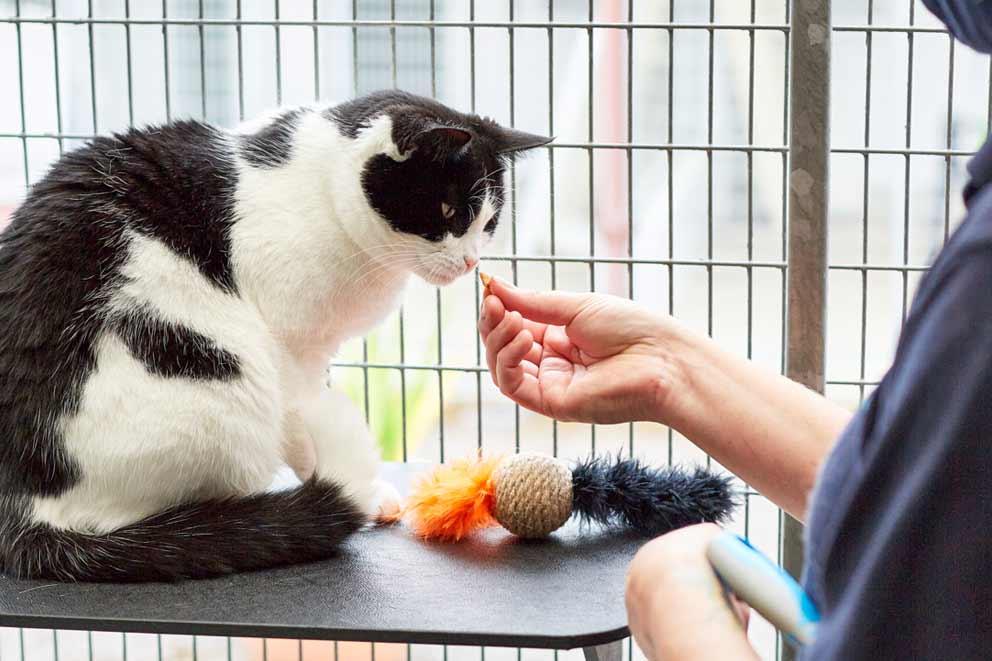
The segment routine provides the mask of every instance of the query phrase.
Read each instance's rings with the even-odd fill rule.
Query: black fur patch
[[[425,153],[414,151],[409,159],[399,163],[384,155],[375,156],[367,162],[362,175],[363,186],[370,205],[397,231],[416,235],[431,241],[440,241],[447,233],[459,238],[465,234],[481,208],[487,189],[497,208],[497,212],[490,221],[488,231],[495,232],[502,200],[502,166],[494,159],[488,163],[483,159],[467,155],[438,162]],[[447,220],[442,213],[442,201],[454,208],[454,216]],[[485,169],[488,164],[493,170]]]
[[[239,155],[253,166],[263,168],[272,168],[280,166],[289,161],[292,155],[292,143],[298,121],[304,111],[300,109],[294,109],[281,114],[274,118],[269,124],[252,134],[240,136]]]
[[[116,139],[124,145],[118,149],[123,161],[114,168],[123,185],[118,201],[137,214],[129,219],[129,226],[162,241],[178,254],[192,261],[207,278],[226,291],[236,291],[230,256],[229,230],[232,221],[237,175],[226,137],[216,128],[199,122],[183,121],[158,128],[132,131]]]
[[[82,385],[95,366],[94,343],[107,323],[98,303],[120,279],[125,232],[134,231],[156,238],[196,265],[206,277],[225,290],[235,290],[228,237],[236,175],[231,159],[224,156],[221,134],[216,129],[194,122],[177,123],[100,139],[65,155],[33,189],[0,236],[0,494],[13,497],[19,494],[57,496],[71,487],[79,478],[78,468],[66,453],[57,426],[59,417],[77,412]]]
[[[484,230],[491,234],[495,231],[503,198],[502,181],[506,162],[514,153],[546,143],[549,139],[502,127],[492,120],[458,112],[433,100],[397,90],[386,90],[353,100],[328,110],[326,115],[336,123],[344,135],[354,138],[378,116],[387,115],[392,119],[392,139],[402,153],[412,152],[406,160],[398,162],[382,154],[368,161],[362,174],[363,186],[369,203],[397,231],[416,235],[431,241],[438,241],[448,234],[458,237],[464,235],[480,208],[487,191],[498,210]],[[442,213],[442,201],[454,209],[454,217],[446,219]],[[467,143],[452,128],[468,133],[470,137]]]
[[[573,511],[585,521],[628,528],[646,536],[657,536],[684,526],[705,522],[722,522],[729,518],[735,506],[735,495],[731,488],[731,478],[717,475],[700,467],[690,473],[672,466],[657,468],[645,466],[636,459],[606,458],[599,457],[582,462],[573,467]]]
[[[149,372],[161,377],[173,378],[229,380],[240,376],[240,365],[237,357],[217,345],[210,339],[187,327],[170,323],[157,318],[152,310],[141,310],[127,316],[115,319],[113,326],[133,356],[142,363]]]
[[[334,554],[345,537],[359,529],[367,519],[335,484],[313,478],[297,488],[282,492],[259,494],[244,498],[218,499],[176,507],[106,534],[90,535],[7,519],[0,521],[0,569],[16,577],[71,581],[144,582],[202,578],[324,559]]]

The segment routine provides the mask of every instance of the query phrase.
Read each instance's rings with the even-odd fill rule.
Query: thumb
[[[537,292],[518,288],[497,278],[492,278],[489,287],[490,292],[499,298],[507,310],[519,312],[525,318],[541,323],[564,326],[569,324],[581,310],[588,295],[555,291],[547,292]]]

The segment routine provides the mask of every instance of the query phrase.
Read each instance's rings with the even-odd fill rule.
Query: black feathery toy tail
[[[730,477],[720,476],[700,467],[690,472],[674,467],[646,467],[638,459],[618,457],[593,458],[579,463],[573,469],[573,511],[584,521],[628,528],[647,536],[656,536],[684,526],[705,522],[721,522],[729,518],[736,504]]]

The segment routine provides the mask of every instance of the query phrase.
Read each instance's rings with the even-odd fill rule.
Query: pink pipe
[[[627,156],[624,150],[597,150],[595,156],[594,196],[595,202],[594,217],[600,246],[604,247],[607,257],[627,257],[628,243]],[[624,53],[626,41],[622,30],[602,30],[601,35],[601,59],[598,63],[595,87],[597,93],[593,97],[596,108],[594,134],[599,142],[616,143],[627,143],[627,130],[625,77],[632,74],[626,68]],[[622,265],[607,265],[606,289],[610,294],[627,295],[626,267]],[[624,22],[624,0],[605,0],[597,5],[602,9],[598,20],[606,22]]]

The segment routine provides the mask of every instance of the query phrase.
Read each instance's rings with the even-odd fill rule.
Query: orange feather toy
[[[421,479],[408,501],[406,510],[410,515],[409,524],[420,536],[448,541],[459,541],[475,530],[498,525],[492,513],[495,493],[493,473],[500,461],[500,457],[478,458],[480,459],[464,459],[440,466],[432,473]]]

